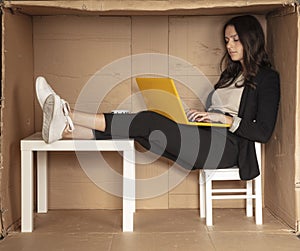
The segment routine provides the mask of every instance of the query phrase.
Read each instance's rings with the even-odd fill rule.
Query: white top
[[[212,96],[212,103],[208,110],[208,111],[217,110],[218,110],[224,113],[228,113],[233,116],[237,116],[238,114],[241,98],[244,87],[236,87],[235,84],[240,85],[243,83],[244,79],[243,75],[240,75],[231,85],[225,88],[220,88],[215,91]]]

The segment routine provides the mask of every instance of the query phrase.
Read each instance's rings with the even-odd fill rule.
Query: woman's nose
[[[227,49],[232,48],[232,44],[229,40],[228,43],[226,45]]]

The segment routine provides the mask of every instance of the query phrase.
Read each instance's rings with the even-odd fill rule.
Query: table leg
[[[48,196],[47,187],[48,183],[47,178],[47,152],[45,151],[38,151],[37,154],[37,212],[40,213],[47,213],[48,209]]]
[[[33,152],[31,151],[21,151],[21,232],[32,232],[33,230]]]
[[[134,220],[133,215],[135,211],[135,153],[134,149],[130,151],[124,151],[123,158],[123,232],[132,232],[133,230],[133,222]]]

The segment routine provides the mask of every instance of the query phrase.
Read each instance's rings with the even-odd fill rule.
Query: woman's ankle
[[[94,129],[104,132],[106,128],[106,124],[105,117],[103,113],[100,113],[95,115],[96,117],[96,123],[95,127],[97,127]]]
[[[72,139],[73,137],[73,132],[71,132],[66,128],[68,127],[66,127],[62,134],[62,139]]]

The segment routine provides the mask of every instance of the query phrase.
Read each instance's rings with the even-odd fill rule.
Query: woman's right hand
[[[201,121],[206,122],[202,119],[205,117],[207,117],[208,112],[203,112],[193,109],[189,110],[186,113],[188,120],[192,122],[203,122]]]

